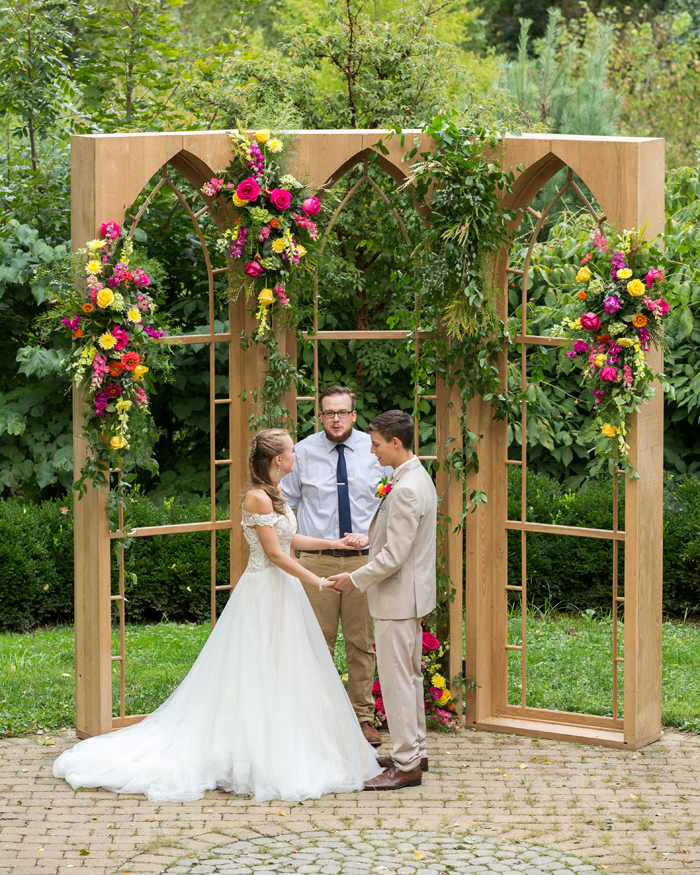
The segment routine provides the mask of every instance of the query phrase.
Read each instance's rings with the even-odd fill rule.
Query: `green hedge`
[[[17,499],[0,500],[0,631],[23,631],[47,623],[73,621],[73,542],[72,497],[35,504]],[[192,533],[135,540],[127,555],[126,571],[127,619],[133,622],[172,621],[203,621],[209,617],[210,533]],[[611,544],[605,541],[528,533],[527,544],[529,605],[578,610],[593,608],[608,612],[611,605]],[[700,479],[692,478],[666,486],[664,501],[664,609],[671,614],[700,611]],[[545,475],[529,475],[528,516],[529,521],[603,528],[611,527],[611,483],[593,480],[574,492],[564,492],[559,484]],[[132,525],[147,526],[208,520],[209,502],[198,500],[159,507],[142,495],[129,505],[128,520]],[[520,583],[520,532],[510,532],[508,558],[510,583]],[[217,535],[217,583],[228,583],[228,533],[220,531]],[[512,470],[508,492],[509,518],[520,519],[520,482],[517,470]],[[621,528],[624,520],[624,494],[620,500]],[[620,576],[622,581],[624,549],[620,547]],[[218,598],[220,608],[228,597],[223,592]],[[219,510],[222,517],[229,512],[223,505]]]

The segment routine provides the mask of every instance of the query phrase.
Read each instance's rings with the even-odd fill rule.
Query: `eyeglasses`
[[[339,411],[321,411],[319,414],[320,417],[332,421],[336,416],[340,419],[345,419],[352,415],[353,411],[345,410],[341,410]]]

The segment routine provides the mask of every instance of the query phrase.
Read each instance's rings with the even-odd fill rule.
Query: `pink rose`
[[[133,277],[134,284],[139,287],[144,287],[150,285],[150,279],[145,272],[139,269],[134,270],[132,275]]]
[[[270,201],[273,206],[280,210],[284,210],[288,209],[291,203],[291,196],[290,192],[284,189],[280,189],[274,188],[270,194]]]
[[[258,182],[252,177],[248,177],[239,184],[236,190],[237,196],[242,200],[249,202],[255,201],[260,196],[260,188]]]
[[[319,199],[315,195],[304,200],[302,206],[303,212],[308,216],[316,216],[320,212],[321,206]]]
[[[251,277],[256,278],[260,276],[264,271],[264,270],[258,262],[252,261],[246,264],[244,270],[245,274]]]
[[[618,373],[616,368],[608,365],[602,368],[600,372],[600,376],[601,380],[608,382],[613,382],[617,381],[618,377]]]
[[[595,313],[589,312],[583,314],[580,318],[582,328],[591,331],[596,331],[600,328],[601,324],[599,317]]]
[[[422,637],[422,646],[423,652],[432,651],[436,651],[439,647],[439,641],[436,636],[431,633],[427,632],[423,632]]]
[[[112,330],[112,335],[116,338],[116,342],[113,347],[115,351],[121,351],[127,346],[129,339],[127,334],[120,326],[115,326]]]
[[[372,693],[375,696],[381,696],[381,687],[380,682],[377,680],[373,682]]]
[[[661,316],[665,316],[668,312],[670,308],[669,303],[662,299],[658,299],[656,302],[656,307],[658,312]]]

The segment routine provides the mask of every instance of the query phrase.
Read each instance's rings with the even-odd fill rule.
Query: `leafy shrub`
[[[0,631],[24,631],[41,624],[73,621],[73,504],[71,496],[35,504],[15,499],[0,499]],[[210,616],[210,533],[202,532],[135,539],[126,554],[126,616],[131,623],[155,622],[164,619],[180,622],[205,622]],[[611,607],[612,549],[610,541],[535,533],[527,533],[528,605],[577,610],[595,609],[608,613]],[[700,479],[690,477],[678,482],[670,481],[664,495],[664,611],[673,614],[700,611]],[[557,481],[543,474],[528,473],[528,521],[608,529],[612,524],[612,484],[602,479],[588,481],[575,491],[565,491]],[[201,521],[209,518],[209,502],[201,499],[178,503],[171,501],[159,506],[138,493],[128,508],[129,525],[150,526]],[[519,584],[521,572],[520,532],[508,533],[508,575],[510,584]],[[228,531],[217,532],[217,585],[229,582]],[[508,508],[509,519],[520,519],[520,480],[518,470],[509,471]],[[621,478],[619,525],[624,528],[624,486]],[[620,544],[620,594],[623,594],[624,546]],[[217,609],[221,611],[228,594],[224,591],[217,595]],[[218,510],[221,519],[229,512],[224,504]],[[112,581],[116,593],[117,571],[114,565]]]

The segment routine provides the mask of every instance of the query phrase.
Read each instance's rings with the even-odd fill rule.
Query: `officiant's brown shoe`
[[[392,757],[389,755],[387,756],[381,756],[377,757],[377,762],[381,767],[386,768],[392,765],[393,761]],[[420,768],[422,772],[429,772],[429,764],[428,757],[422,757],[420,761]]]
[[[398,789],[408,786],[417,786],[422,784],[422,774],[420,765],[413,770],[407,772],[399,770],[393,762],[390,766],[378,776],[364,783],[364,790],[381,791],[385,791]]]
[[[370,745],[377,747],[382,744],[381,738],[372,722],[368,721],[365,721],[360,723],[360,724],[364,737]]]

